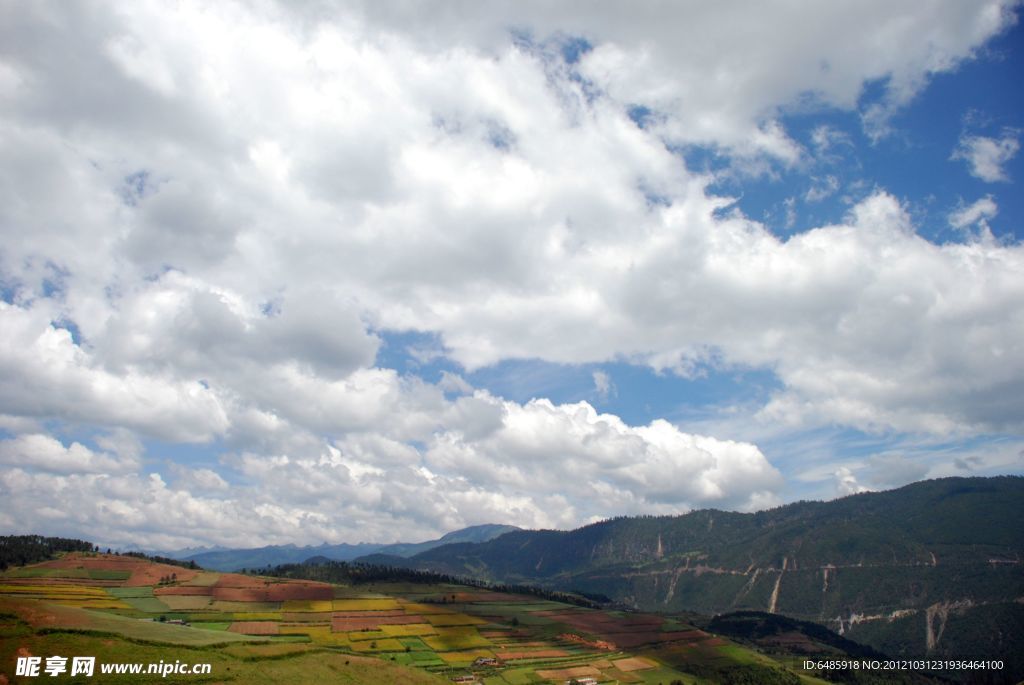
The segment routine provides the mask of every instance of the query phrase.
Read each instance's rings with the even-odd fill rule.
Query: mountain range
[[[229,549],[223,548],[203,551],[187,550],[155,553],[156,555],[187,561],[193,561],[203,568],[220,571],[235,571],[243,568],[252,569],[291,563],[300,563],[312,557],[319,557],[339,561],[349,561],[365,555],[377,553],[399,558],[412,556],[445,544],[484,542],[504,533],[519,530],[516,526],[493,524],[483,524],[465,528],[448,533],[440,538],[417,543],[392,543],[325,544],[317,546],[276,545],[245,549]]]
[[[829,502],[800,502],[751,514],[702,509],[682,516],[617,518],[570,531],[513,531],[484,542],[447,544],[407,557],[388,555],[382,550],[356,560],[508,583],[522,583],[601,596],[643,611],[719,613],[748,610],[775,613],[814,622],[894,656],[1004,658],[1022,672],[1024,662],[1024,478],[1007,476],[991,478],[950,478],[920,482],[892,491],[853,495]]]

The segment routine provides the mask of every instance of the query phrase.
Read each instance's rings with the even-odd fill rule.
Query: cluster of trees
[[[11,566],[22,566],[49,560],[61,552],[90,552],[99,550],[92,543],[78,539],[54,537],[47,537],[36,535],[13,535],[11,536],[0,536],[0,570],[4,570]]]
[[[242,569],[242,573],[247,573],[277,577],[346,584],[359,584],[379,582],[401,582],[421,584],[445,584],[460,585],[507,593],[533,596],[541,599],[566,603],[591,608],[601,608],[604,603],[578,594],[552,590],[528,585],[493,583],[481,580],[395,566],[357,563],[318,559],[314,562],[307,562],[300,564],[286,564],[260,569]]]

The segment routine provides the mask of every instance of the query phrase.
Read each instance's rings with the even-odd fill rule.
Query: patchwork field
[[[299,664],[350,672],[347,682],[477,682],[489,685],[518,685],[588,679],[601,683],[671,683],[715,682],[715,670],[733,663],[756,664],[783,678],[777,682],[799,682],[772,659],[663,616],[602,611],[505,593],[454,585],[398,583],[347,586],[316,582],[189,570],[129,557],[76,553],[52,561],[0,574],[0,654],[0,682],[14,682],[15,652],[22,647],[33,654],[93,655],[97,638],[122,647],[111,654],[110,644],[95,652],[116,661],[140,661],[139,650],[144,646],[155,659],[218,663],[214,682],[244,681],[258,661],[261,682],[304,682],[296,676]]]

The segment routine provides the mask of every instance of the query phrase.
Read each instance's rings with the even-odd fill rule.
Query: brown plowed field
[[[562,669],[542,670],[536,671],[537,675],[545,679],[562,681],[569,679],[588,677],[601,678],[602,674],[598,669],[591,666],[580,666]]]
[[[277,582],[236,574],[224,574],[212,587],[213,597],[218,600],[239,601],[271,601],[304,600],[333,600],[334,586],[313,581],[289,581]]]
[[[279,623],[272,621],[239,621],[233,623],[229,626],[228,631],[241,634],[252,635],[275,635],[279,634]]]
[[[175,576],[177,581],[187,581],[196,576],[198,571],[157,563],[143,562],[132,570],[131,576],[125,581],[124,585],[130,587],[153,586],[157,585],[162,577]]]
[[[657,667],[657,664],[647,659],[636,657],[631,657],[613,661],[615,667],[622,671],[627,672],[650,669]]]

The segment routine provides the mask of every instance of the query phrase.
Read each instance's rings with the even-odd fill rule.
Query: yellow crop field
[[[276,611],[280,610],[281,602],[249,602],[225,600],[214,600],[210,608],[215,610],[229,612],[233,611],[240,612],[251,612],[258,611],[262,612],[269,611]]]
[[[104,598],[51,598],[47,600],[55,604],[88,609],[129,609],[133,607],[118,599],[110,597]]]
[[[313,643],[332,646],[346,647],[351,645],[349,641],[344,633],[335,633],[331,631],[329,626],[308,626],[300,624],[296,625],[280,624],[280,635],[308,635]]]
[[[329,612],[333,610],[333,605],[332,600],[285,600],[281,609],[286,612]]]
[[[233,615],[236,621],[266,621],[279,620],[282,618],[280,612],[237,612]]]
[[[436,651],[440,652],[456,650],[463,650],[475,648],[486,648],[491,646],[490,642],[474,631],[470,633],[461,631],[451,632],[443,628],[438,630],[438,635],[421,638],[426,644]]]
[[[360,642],[369,642],[369,641],[385,639],[389,637],[387,634],[380,630],[365,630],[361,631],[351,631],[346,634],[349,641],[353,643]]]
[[[437,629],[433,626],[429,624],[404,624],[400,625],[381,625],[379,629],[389,636],[401,637],[431,635],[437,635]]]
[[[193,586],[206,587],[214,585],[221,577],[221,573],[206,571],[202,571],[194,577],[182,584],[186,586]]]
[[[399,609],[401,607],[395,599],[389,598],[361,598],[359,599],[352,598],[348,599],[335,599],[332,606],[333,610],[340,611],[367,611]]]
[[[352,650],[359,652],[381,652],[404,651],[404,645],[396,639],[392,638],[377,639],[379,640],[363,641],[352,644]]]

